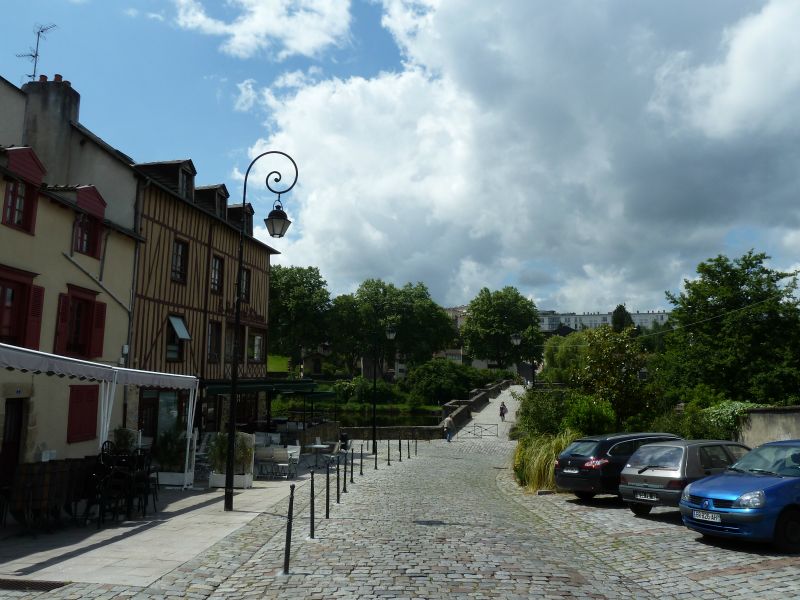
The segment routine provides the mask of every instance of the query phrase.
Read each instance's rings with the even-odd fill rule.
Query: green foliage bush
[[[154,457],[158,464],[161,471],[176,472],[183,472],[185,465],[186,437],[184,429],[177,422],[175,426],[165,430],[158,435],[153,451]]]
[[[558,456],[571,442],[580,437],[580,433],[570,430],[565,430],[556,435],[546,434],[528,436],[521,439],[515,451],[513,466],[515,477],[519,484],[531,490],[550,489],[555,489],[554,472],[555,462]]]
[[[517,436],[524,437],[531,435],[548,434],[556,434],[560,432],[562,420],[566,412],[568,397],[568,390],[541,390],[533,388],[527,390],[522,394],[512,393],[519,402],[519,409],[517,415]]]
[[[616,415],[610,403],[604,400],[596,398],[590,395],[574,392],[567,395],[566,413],[561,422],[560,426],[561,430],[570,430],[577,431],[592,435],[612,432],[615,428]]]
[[[703,409],[700,404],[688,404],[682,413],[673,410],[658,416],[651,422],[650,427],[652,431],[662,431],[676,434],[687,439],[727,439],[732,440],[737,437],[741,423],[741,417],[751,408],[763,406],[758,404],[725,400],[715,405]]]
[[[254,449],[253,436],[244,432],[237,431],[234,446],[234,470],[235,474],[245,474],[251,472]],[[228,433],[218,433],[211,438],[209,445],[209,458],[213,471],[217,473],[226,473],[228,445]]]
[[[135,438],[135,434],[132,430],[119,426],[113,432],[113,439],[117,452],[130,452],[134,450]]]
[[[434,359],[410,370],[406,378],[402,379],[401,386],[408,394],[411,402],[417,404],[442,404],[453,399],[463,399],[468,397],[470,390],[481,387],[495,380],[500,371],[480,370],[444,359]]]

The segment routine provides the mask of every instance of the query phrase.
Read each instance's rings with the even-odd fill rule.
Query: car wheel
[[[795,509],[790,509],[783,512],[778,519],[775,527],[774,538],[774,542],[781,550],[792,552],[800,552],[800,511]]]
[[[635,503],[628,504],[630,509],[636,516],[646,516],[651,512],[652,506],[648,505]]]
[[[592,492],[586,492],[580,491],[582,492],[574,492],[575,496],[581,500],[588,501],[586,500],[591,500],[596,494]]]

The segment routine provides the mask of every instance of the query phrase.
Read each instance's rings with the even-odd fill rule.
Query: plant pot
[[[178,487],[183,487],[185,483],[185,473],[182,472],[158,471],[158,479],[159,485],[162,485]],[[190,487],[193,485],[194,475],[193,473],[189,473],[188,481],[186,484]]]
[[[241,489],[251,488],[253,483],[253,476],[251,472],[243,475],[237,474],[234,475],[233,487]],[[219,473],[211,472],[209,479],[209,487],[218,487],[225,488],[226,473]]]

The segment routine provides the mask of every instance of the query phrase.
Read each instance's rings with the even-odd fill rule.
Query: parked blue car
[[[684,523],[687,527],[704,535],[755,540],[771,541],[784,550],[795,552],[800,551],[800,439],[768,443],[755,448],[722,473],[693,482],[684,488],[680,502],[680,509]]]

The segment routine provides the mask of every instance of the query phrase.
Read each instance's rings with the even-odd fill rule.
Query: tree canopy
[[[797,397],[800,386],[800,313],[795,295],[797,279],[794,274],[774,270],[766,266],[768,255],[751,251],[733,260],[721,255],[701,263],[697,267],[698,279],[684,282],[684,292],[666,295],[674,306],[670,320],[676,329],[666,336],[666,351],[662,365],[667,385],[674,390],[687,389],[703,384],[732,400],[766,403],[786,403]]]
[[[469,355],[475,358],[485,359],[501,367],[528,360],[536,364],[541,362],[542,356],[543,335],[540,330],[538,311],[533,301],[523,297],[515,287],[507,286],[501,290],[493,292],[484,287],[468,306],[466,318],[461,330],[461,335]],[[511,341],[512,334],[520,334],[522,338],[521,343],[516,347]]]
[[[330,296],[327,288],[327,284],[316,267],[302,267],[274,265],[271,269],[270,280],[269,321],[270,331],[269,340],[270,352],[287,355],[297,364],[300,360],[302,348],[315,348],[326,340],[325,326],[327,313],[330,306]]]

